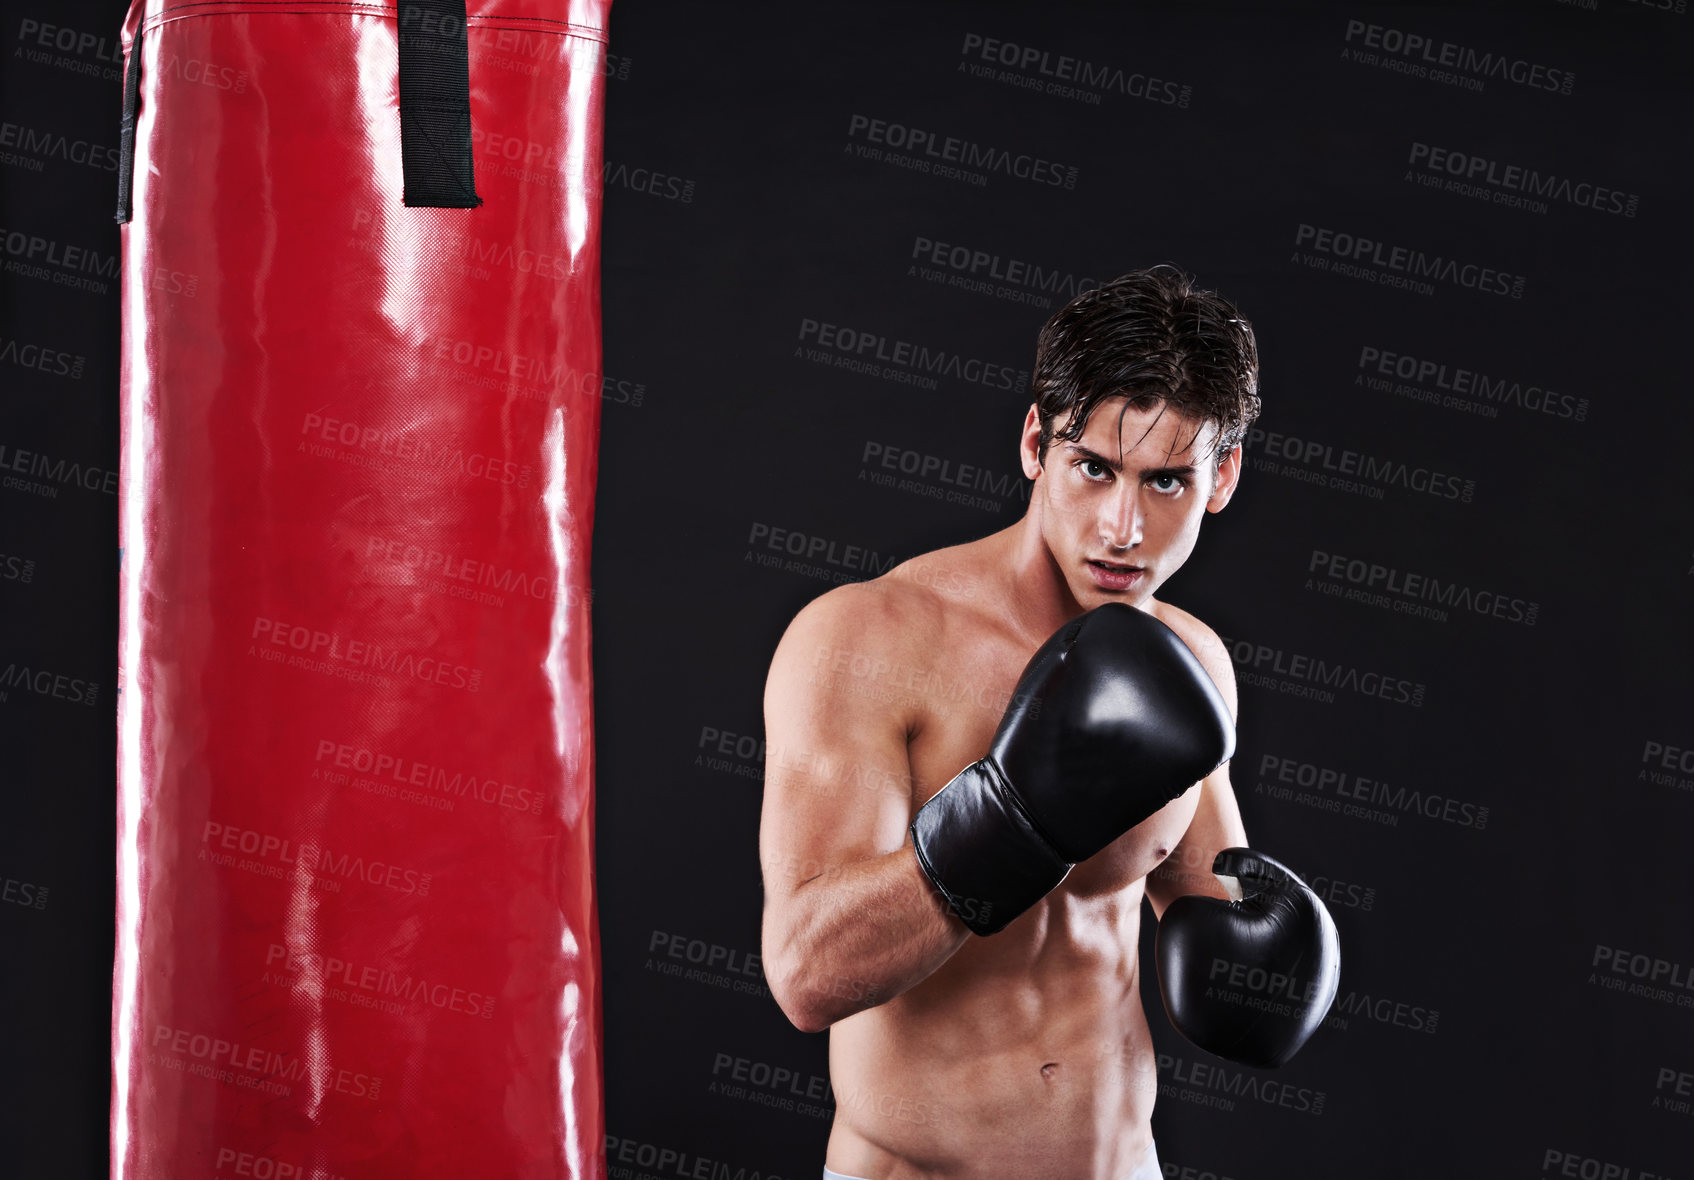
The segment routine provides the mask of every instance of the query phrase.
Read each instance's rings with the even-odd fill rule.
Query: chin
[[[1073,596],[1085,611],[1107,603],[1120,603],[1136,606],[1142,605],[1150,593],[1145,584],[1121,591],[1106,590],[1089,581],[1079,588],[1072,587]]]

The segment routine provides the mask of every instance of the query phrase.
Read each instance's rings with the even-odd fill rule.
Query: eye
[[[1105,482],[1110,473],[1110,469],[1103,463],[1096,459],[1083,459],[1074,464],[1082,470],[1085,478],[1093,482]]]
[[[1183,477],[1167,473],[1155,476],[1150,482],[1157,491],[1168,494],[1175,494],[1189,486],[1189,481]]]

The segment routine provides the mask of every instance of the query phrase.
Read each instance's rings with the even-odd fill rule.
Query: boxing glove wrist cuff
[[[1036,827],[993,757],[968,765],[919,810],[910,827],[919,864],[954,912],[977,935],[987,935],[999,931],[1056,887],[1071,868]]]

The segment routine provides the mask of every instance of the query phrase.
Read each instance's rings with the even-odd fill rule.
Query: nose
[[[1141,511],[1139,485],[1124,479],[1112,490],[1103,507],[1099,523],[1100,534],[1103,542],[1113,550],[1126,550],[1141,544],[1143,537],[1143,517]]]

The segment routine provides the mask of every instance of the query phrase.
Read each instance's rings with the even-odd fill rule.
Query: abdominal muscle
[[[869,1180],[996,1177],[1118,1180],[1146,1155],[1157,1082],[1154,1055],[1140,998],[1137,946],[1142,886],[1138,877],[1129,887],[1093,894],[1072,890],[1072,879],[997,935],[970,941],[929,978],[895,999],[837,1022],[830,1030],[830,1070],[836,1110],[826,1160],[833,1170]],[[1116,845],[1071,872],[1079,887],[1122,872]],[[1122,838],[1136,845],[1139,830]]]

